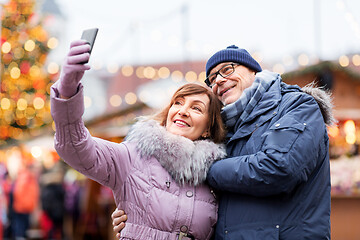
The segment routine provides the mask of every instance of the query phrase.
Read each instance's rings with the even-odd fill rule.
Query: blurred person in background
[[[64,203],[65,208],[64,223],[64,234],[65,238],[70,240],[74,239],[78,239],[76,235],[80,232],[75,230],[79,228],[78,221],[80,217],[81,213],[81,204],[82,200],[81,200],[84,195],[84,187],[85,177],[70,167],[66,172],[64,178],[64,186],[65,190]]]
[[[7,211],[8,205],[6,190],[5,188],[6,188],[5,184],[7,172],[6,168],[4,164],[0,163],[0,239],[3,239],[4,234],[4,230],[7,225],[8,221]]]
[[[40,181],[41,183],[41,192],[40,196],[42,209],[43,211],[40,218],[40,225],[45,239],[55,239],[53,240],[63,239],[63,225],[65,209],[65,205],[64,201],[65,195],[65,191],[63,181],[64,177],[64,173],[61,167],[61,162],[57,162],[54,167],[42,174]]]
[[[17,174],[17,176],[14,182],[13,199],[13,206],[12,227],[12,233],[15,239],[26,239],[26,233],[30,226],[30,214],[34,212],[38,204],[39,198],[39,184],[37,178],[36,172],[33,164],[29,163],[24,163],[20,168]]]
[[[215,53],[206,63],[206,84],[224,105],[221,113],[228,131],[226,145],[228,157],[213,163],[209,170],[207,178],[209,185],[220,192],[218,218],[215,234],[215,240],[226,239],[282,239],[286,240],[301,239],[330,239],[330,171],[328,135],[326,125],[332,125],[335,121],[332,114],[331,96],[326,92],[313,86],[308,86],[301,89],[297,86],[285,84],[279,74],[263,70],[257,61],[245,50],[233,45]],[[123,219],[119,220],[124,211],[116,210],[112,215],[115,224],[114,231],[120,231],[124,226]]]
[[[92,137],[84,125],[82,118],[84,110],[83,87],[80,82],[85,70],[89,70],[90,66],[82,64],[89,60],[89,46],[83,39],[72,42],[70,51],[65,60],[59,80],[51,88],[51,112],[56,126],[55,141],[55,147],[60,157],[76,170],[106,186],[113,190],[116,205],[129,213],[129,217],[126,230],[121,233],[123,239],[210,239],[217,219],[217,203],[214,195],[208,186],[204,184],[209,166],[216,160],[225,156],[225,152],[222,143],[225,133],[220,114],[221,104],[210,90],[199,84],[187,84],[181,87],[176,91],[167,107],[157,115],[139,120],[132,128],[128,134],[125,141],[119,144]]]
[[[3,191],[7,206],[6,213],[7,211],[6,218],[6,224],[3,225],[3,239],[7,240],[8,239],[12,239],[12,226],[13,212],[13,180],[12,180],[8,171],[6,171],[4,176],[3,179],[2,185]]]

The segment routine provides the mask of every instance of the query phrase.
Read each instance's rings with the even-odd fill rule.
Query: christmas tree
[[[55,74],[49,74],[46,70],[44,65],[49,51],[49,37],[47,32],[42,26],[42,21],[40,15],[35,12],[36,0],[10,0],[7,4],[3,6],[1,36],[1,74],[0,95],[1,99],[0,104],[0,148],[6,144],[37,136],[42,133],[44,129],[51,128],[52,119],[50,113],[49,94],[52,79],[56,77]]]

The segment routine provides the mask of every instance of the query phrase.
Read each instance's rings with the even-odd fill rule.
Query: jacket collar
[[[232,138],[230,140],[236,139],[251,134],[258,127],[270,119],[276,116],[278,107],[282,97],[281,90],[281,79],[280,77],[273,81],[273,82],[267,91],[263,95],[251,112],[247,117],[247,118],[242,121],[239,118],[237,121],[234,128],[228,132],[228,138]],[[254,119],[258,119],[255,122]]]
[[[181,184],[187,183],[195,186],[204,182],[205,181],[208,170],[212,163],[218,159],[225,157],[225,148],[223,144],[215,144],[214,142],[207,140],[202,140],[192,141],[184,137],[170,133],[162,126],[157,122],[153,120],[148,120],[142,119],[133,125],[126,138],[126,141],[136,143],[136,147],[142,158],[147,159],[153,157],[157,159],[161,165],[163,167],[168,171],[175,181]]]

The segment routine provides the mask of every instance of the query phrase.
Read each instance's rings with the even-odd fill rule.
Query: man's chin
[[[228,92],[224,94],[220,99],[220,100],[225,106],[235,102],[240,98],[241,94],[239,94],[236,92]]]
[[[223,104],[225,106],[234,102],[231,97],[226,97],[228,98],[222,98],[221,101]]]

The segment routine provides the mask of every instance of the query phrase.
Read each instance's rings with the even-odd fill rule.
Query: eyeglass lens
[[[230,75],[234,72],[234,65],[232,64],[228,64],[224,66],[216,72],[212,74],[208,77],[208,82],[210,85],[210,86],[214,85],[214,83],[216,79],[218,74],[223,77],[226,77]]]

